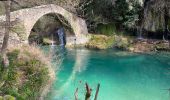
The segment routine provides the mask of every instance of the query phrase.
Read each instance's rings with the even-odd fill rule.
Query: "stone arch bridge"
[[[82,19],[71,13],[59,6],[53,4],[47,5],[37,6],[32,8],[28,8],[19,10],[12,12],[11,13],[11,23],[13,20],[13,22],[17,21],[11,29],[10,38],[10,43],[16,44],[16,42],[23,43],[28,43],[28,38],[33,27],[38,20],[43,16],[50,13],[54,13],[62,15],[70,24],[75,34],[76,39],[76,43],[78,44],[82,44],[88,41],[88,39],[86,36],[87,33],[88,35],[87,25],[86,27],[86,22]],[[4,28],[2,27],[0,27],[0,41],[2,42]],[[1,23],[5,21],[5,16],[3,15],[1,16],[0,17],[0,21]]]

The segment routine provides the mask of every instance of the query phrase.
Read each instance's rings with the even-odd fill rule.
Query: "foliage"
[[[96,35],[90,34],[91,39],[90,40],[85,46],[88,48],[97,49],[102,49],[115,48],[123,50],[128,50],[131,45],[131,44],[134,39],[131,37],[125,37],[121,35],[120,36],[121,32],[119,35],[112,35],[108,36],[104,35]]]
[[[1,77],[5,82],[3,86],[1,87],[0,88],[0,92],[1,90],[2,94],[8,94],[12,96],[16,97],[17,100],[26,100],[30,99],[33,100],[38,99],[38,98],[40,95],[41,91],[40,91],[47,83],[49,79],[49,74],[47,66],[48,66],[45,62],[40,59],[39,58],[34,52],[36,52],[37,51],[32,52],[31,53],[27,47],[23,47],[28,49],[14,49],[8,52],[8,54],[7,54],[9,58],[10,64],[8,69],[7,76],[3,78]],[[4,69],[3,71],[1,68],[0,73],[4,73]],[[3,76],[2,74],[1,76]],[[11,98],[10,100],[12,100]]]
[[[91,33],[90,37],[91,35],[91,39],[90,40],[86,45],[87,48],[100,49],[104,49],[111,48],[113,44],[114,40],[114,36],[110,36],[100,35],[92,35]]]
[[[79,8],[78,11],[79,13],[78,14],[84,18],[86,19],[88,26],[89,30],[94,32],[95,30],[95,29],[99,23],[103,23],[102,24],[106,23],[111,20],[112,20],[112,16],[110,12],[113,7],[112,2],[109,0],[83,0],[80,4],[78,8]]]
[[[117,33],[116,27],[114,23],[110,23],[112,24],[98,24],[97,28],[95,29],[97,33],[103,34],[106,35],[112,35],[116,33]]]
[[[131,1],[123,0],[84,0],[83,3],[80,3],[81,12],[80,15],[84,15],[83,16],[86,20],[88,24],[89,30],[93,32],[95,32],[96,27],[98,27],[99,23],[106,24],[111,23],[115,23],[117,26],[122,27],[129,28],[134,27],[136,23],[139,19],[139,15],[142,8],[140,2],[135,0],[129,0]]]
[[[134,27],[136,23],[135,22],[139,20],[139,14],[142,8],[141,7],[140,3],[136,1],[132,0],[131,2],[127,2],[127,0],[118,0],[115,2],[115,6],[113,10],[112,11],[114,18],[115,22],[116,20],[118,24],[123,26],[126,27],[131,28],[132,26]]]

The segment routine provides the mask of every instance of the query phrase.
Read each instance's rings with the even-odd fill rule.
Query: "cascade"
[[[51,46],[54,46],[54,38],[52,33],[52,41]]]
[[[61,27],[58,31],[59,40],[60,44],[60,46],[64,47],[66,43],[65,39],[65,35],[63,27],[62,29]]]

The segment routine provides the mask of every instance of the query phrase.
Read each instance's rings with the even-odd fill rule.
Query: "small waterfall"
[[[137,29],[138,39],[142,40],[143,38],[142,34],[143,34],[144,23],[146,22],[148,17],[148,12],[149,2],[150,1],[146,0],[144,4],[144,8],[142,21],[140,26],[137,27]]]
[[[52,46],[54,46],[54,39],[52,34]]]
[[[64,47],[66,43],[65,37],[64,28],[60,28],[58,31],[59,41],[60,42],[60,46]]]
[[[137,39],[143,39],[142,35],[142,31],[141,27],[142,29],[141,25],[140,28],[138,25],[137,29],[137,33],[138,35]]]
[[[52,48],[55,46],[53,34],[52,35],[51,47]]]

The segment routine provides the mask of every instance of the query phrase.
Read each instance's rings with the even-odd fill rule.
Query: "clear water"
[[[95,93],[96,87],[99,82],[101,86],[99,91],[98,100],[170,100],[170,94],[168,90],[170,87],[170,54],[166,53],[144,54],[137,54],[126,52],[110,50],[97,51],[93,50],[81,49],[68,49],[61,51],[63,52],[59,51],[53,46],[53,59],[57,57],[55,55],[60,54],[60,58],[64,58],[61,64],[59,64],[57,59],[53,60],[53,65],[57,68],[60,67],[56,72],[57,72],[56,76],[56,80],[53,85],[52,89],[45,100],[74,100],[74,93],[77,87],[79,89],[78,94],[79,100],[84,100],[85,96],[85,82],[87,82],[92,89],[92,96],[91,100],[93,100]],[[50,51],[49,48],[45,47],[45,51]]]

